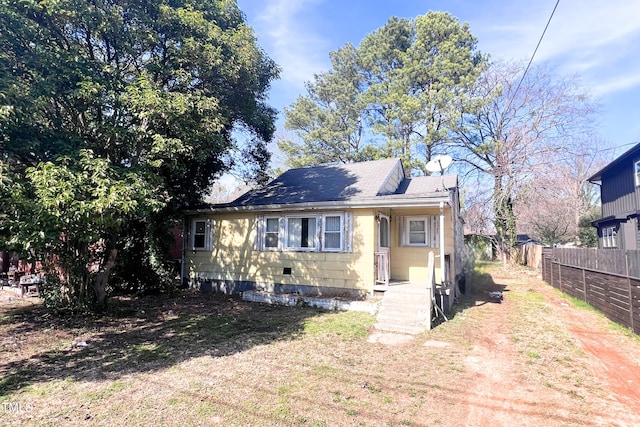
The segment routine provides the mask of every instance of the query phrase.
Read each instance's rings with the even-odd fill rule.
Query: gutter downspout
[[[183,219],[183,223],[182,240],[183,245],[181,253],[180,277],[180,285],[181,287],[185,286],[185,257],[187,246],[187,220],[186,215]]]
[[[444,202],[440,202],[440,234],[439,238],[440,242],[439,241],[440,251],[440,266],[441,286],[445,286],[445,251],[444,247],[445,243],[445,225],[444,206]]]

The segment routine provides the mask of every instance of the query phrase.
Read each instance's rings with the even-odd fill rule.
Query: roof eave
[[[401,207],[405,208],[438,207],[442,202],[450,206],[450,201],[449,192],[444,195],[425,197],[395,198],[370,199],[343,201],[333,201],[302,203],[238,206],[225,206],[186,210],[184,214],[221,213],[249,212],[268,211],[297,211],[327,209],[358,208],[380,208],[384,207],[388,208]]]
[[[625,152],[613,160],[590,177],[586,180],[592,183],[597,184],[601,182],[602,175],[608,172],[608,171],[624,161],[628,158],[635,156],[640,149],[640,144],[636,144],[630,149]]]

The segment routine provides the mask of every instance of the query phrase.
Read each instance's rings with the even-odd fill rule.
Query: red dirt
[[[513,276],[506,273],[502,278],[499,270],[491,272],[494,283],[504,287],[504,304],[488,304],[481,308],[486,312],[483,323],[469,338],[474,347],[466,361],[467,369],[476,372],[476,380],[472,387],[472,395],[477,396],[477,401],[467,402],[467,414],[465,426],[513,425],[526,426],[575,425],[640,426],[640,341],[624,334],[595,312],[575,307],[537,277]],[[523,291],[527,288],[543,296],[545,305],[549,308],[549,316],[561,325],[571,341],[584,351],[576,362],[576,375],[585,375],[584,383],[573,389],[569,379],[564,389],[554,386],[559,382],[550,379],[546,384],[540,371],[535,374],[527,373],[518,357],[513,331],[508,330],[509,318],[515,312],[510,296],[510,291]],[[556,372],[548,372],[549,376],[560,375]]]
[[[577,337],[584,350],[590,354],[594,370],[599,378],[610,390],[614,398],[626,406],[630,413],[640,416],[640,367],[637,350],[637,343],[630,343],[629,340],[593,325],[593,314],[584,310],[578,310],[568,305],[547,289],[544,291],[545,298],[556,306],[563,307],[562,312],[571,332]]]

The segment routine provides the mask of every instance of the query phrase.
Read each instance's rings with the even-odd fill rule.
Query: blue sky
[[[509,0],[237,0],[255,32],[261,47],[283,68],[280,80],[274,83],[270,93],[270,104],[280,111],[304,93],[304,82],[312,79],[314,74],[327,70],[330,66],[328,53],[349,42],[357,46],[365,35],[382,26],[392,16],[411,18],[433,11],[445,11],[470,25],[471,32],[477,37],[479,49],[495,58],[528,60],[532,54],[557,0],[517,1]],[[621,154],[635,142],[640,142],[640,0],[561,0],[536,56],[535,62],[547,61],[559,75],[578,75],[583,86],[601,105],[600,123],[601,137],[616,148],[615,155]],[[281,129],[283,121],[282,116],[278,122]]]

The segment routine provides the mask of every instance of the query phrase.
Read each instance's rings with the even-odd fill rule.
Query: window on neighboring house
[[[420,246],[433,247],[435,248],[439,246],[438,229],[438,218],[434,216],[421,216],[419,217],[408,217],[405,219],[403,240],[404,245],[409,246]]]
[[[636,186],[640,186],[640,161],[636,161],[634,165],[634,170],[635,184]]]
[[[602,229],[603,245],[604,248],[617,248],[617,231],[616,227],[612,226],[610,227],[606,227]]]
[[[266,249],[275,249],[279,248],[279,243],[280,221],[278,217],[274,217],[270,218],[265,218],[265,230],[264,245]]]
[[[193,250],[203,250],[210,249],[210,231],[209,222],[206,220],[201,220],[200,219],[192,221],[192,246],[191,244]]]
[[[288,217],[286,220],[286,225],[287,229],[286,234],[286,247],[290,249],[298,249],[311,250],[316,248],[316,216],[311,217]]]

